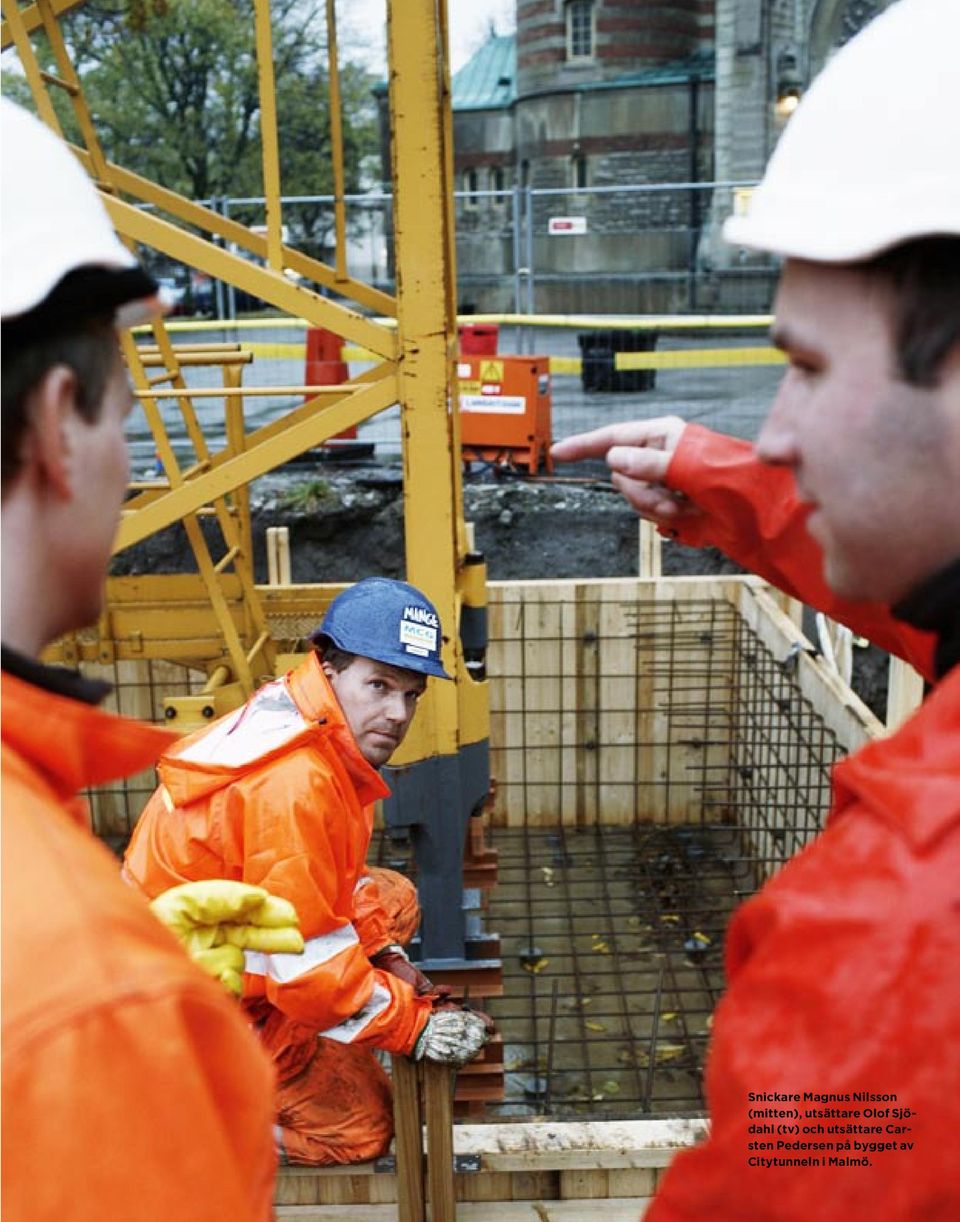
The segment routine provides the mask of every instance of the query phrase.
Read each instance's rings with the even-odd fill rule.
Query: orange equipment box
[[[550,452],[552,425],[549,357],[467,355],[463,354],[458,361],[459,394],[462,456],[465,461],[481,460],[511,467],[525,467],[529,474],[536,474],[542,464],[549,473],[554,469]]]

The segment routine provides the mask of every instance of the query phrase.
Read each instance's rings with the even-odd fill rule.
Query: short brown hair
[[[897,373],[906,383],[923,388],[937,386],[945,360],[960,342],[960,237],[940,236],[920,239],[899,246],[862,265],[862,271],[888,285],[893,294],[894,343],[897,360]]]
[[[77,382],[77,411],[87,421],[94,424],[99,418],[106,386],[117,365],[119,354],[112,316],[101,315],[79,319],[67,328],[24,339],[16,322],[2,326],[2,421],[3,443],[0,467],[4,492],[20,471],[23,438],[27,430],[30,394],[41,383],[48,372],[59,365],[66,365],[73,371]]]
[[[329,664],[335,672],[340,673],[347,669],[358,656],[354,653],[341,649],[333,643],[329,637],[321,636],[315,642],[315,647],[322,661]]]

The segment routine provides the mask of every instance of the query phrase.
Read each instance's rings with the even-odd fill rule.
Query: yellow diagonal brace
[[[376,414],[397,400],[396,378],[388,377],[324,410],[318,410],[265,440],[257,442],[255,433],[248,440],[248,447],[242,454],[229,457],[138,510],[124,514],[114,544],[114,550],[119,551],[134,544],[317,445],[348,425],[351,418]]]
[[[313,325],[326,328],[340,334],[388,359],[395,359],[397,343],[395,334],[368,320],[354,311],[338,305],[291,281],[281,273],[257,266],[169,223],[108,195],[100,194],[116,228],[122,235],[143,243],[214,277],[228,281],[296,317],[303,317]]]
[[[117,192],[147,203],[193,227],[219,236],[265,259],[267,254],[266,237],[251,232],[246,226],[192,201],[112,162],[108,162],[106,179]],[[341,282],[332,267],[285,244],[283,248],[283,265],[305,277],[327,287],[336,287],[339,293],[380,314],[391,317],[396,313],[395,299],[391,295],[353,278]],[[82,149],[73,148],[89,171],[90,166]]]
[[[34,4],[21,11],[20,16],[25,32],[29,34],[40,27],[42,19],[36,5]],[[52,8],[54,15],[58,16],[85,2],[85,0],[52,0]],[[9,47],[14,39],[8,22],[4,21],[0,29],[0,49],[5,50]]]

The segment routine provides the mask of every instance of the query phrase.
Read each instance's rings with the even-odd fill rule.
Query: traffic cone
[[[305,385],[323,386],[340,384],[349,380],[348,364],[341,359],[343,341],[341,337],[323,328],[309,327],[306,334]],[[357,436],[357,426],[351,426],[328,440],[355,440]]]

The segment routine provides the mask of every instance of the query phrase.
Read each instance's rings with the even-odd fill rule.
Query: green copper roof
[[[452,103],[454,111],[506,108],[516,102],[516,37],[512,35],[492,35],[474,55],[452,78]],[[588,80],[575,83],[565,82],[554,87],[539,87],[532,96],[555,93],[584,92],[682,83],[694,76],[706,81],[714,80],[714,57],[708,52],[604,80]]]
[[[516,99],[516,44],[514,35],[492,35],[464,66],[452,78],[452,106],[455,111],[509,107]]]

